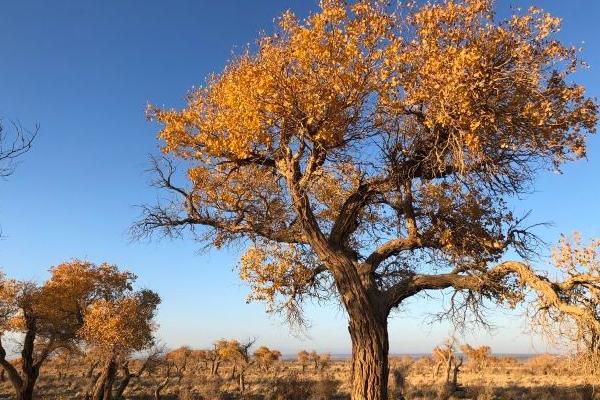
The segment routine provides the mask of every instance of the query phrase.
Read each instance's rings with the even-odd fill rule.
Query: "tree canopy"
[[[221,74],[211,76],[206,85],[189,93],[187,107],[180,111],[150,108],[148,116],[165,125],[159,136],[164,142],[164,152],[190,162],[187,187],[177,187],[168,165],[155,182],[182,197],[172,204],[146,209],[146,216],[137,227],[142,234],[159,227],[174,235],[191,226],[202,239],[218,247],[240,238],[251,238],[252,244],[242,262],[241,276],[254,286],[253,296],[271,301],[279,293],[297,298],[315,288],[323,273],[343,274],[340,268],[321,266],[330,248],[340,251],[366,274],[375,273],[377,287],[387,289],[421,267],[442,263],[459,264],[461,269],[478,268],[485,262],[497,260],[510,245],[525,254],[527,233],[518,227],[521,220],[506,206],[503,196],[526,192],[538,166],[558,167],[565,161],[585,156],[585,134],[596,130],[597,104],[584,95],[584,88],[568,79],[579,65],[576,48],[566,47],[551,37],[559,28],[559,19],[535,9],[499,22],[494,19],[491,0],[439,2],[401,13],[378,1],[358,1],[347,7],[342,1],[322,1],[322,10],[301,22],[289,11],[280,18],[278,33],[260,38],[256,53],[247,52],[229,64]],[[390,307],[401,299],[390,296]]]

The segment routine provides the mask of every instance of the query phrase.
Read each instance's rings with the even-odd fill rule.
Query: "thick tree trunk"
[[[34,391],[35,386],[39,375],[39,368],[36,366],[28,365],[26,369],[24,364],[23,372],[24,376],[23,377],[21,388],[17,396],[18,400],[29,400],[33,399]]]
[[[17,400],[32,400],[33,398],[34,393],[34,389],[37,378],[37,375],[34,379],[30,379],[26,378],[23,385],[20,390],[17,394]]]
[[[121,372],[122,370],[123,375],[122,379],[119,384],[118,384],[114,395],[115,399],[119,400],[123,399],[123,394],[128,386],[134,374],[131,373],[127,365],[128,364],[125,364],[120,366]]]
[[[5,359],[5,352],[2,346],[0,344],[0,362],[4,370],[6,371],[11,384],[14,388],[16,397],[20,396],[20,390],[23,385],[23,381],[19,373],[15,367],[11,363]]]
[[[16,392],[16,396],[17,400],[29,400],[33,399],[35,385],[39,374],[40,365],[35,363],[34,362],[34,349],[37,332],[36,327],[36,320],[32,318],[26,317],[26,321],[27,329],[23,343],[23,348],[21,354],[21,365],[22,375],[20,388]]]
[[[87,400],[91,400],[94,393],[94,390],[101,375],[101,373],[99,372],[95,374],[92,371],[92,374],[88,377],[87,378],[88,382],[84,393],[84,399]]]
[[[92,397],[92,400],[112,400],[112,389],[116,375],[117,370],[117,366],[113,356],[106,361],[101,374],[96,383]]]
[[[452,385],[453,390],[458,390],[459,385],[458,384],[458,376],[460,372],[460,369],[463,363],[463,359],[462,357],[457,360],[455,360],[455,364],[453,368],[453,372]]]
[[[112,400],[112,390],[116,377],[117,368],[116,367],[116,363],[113,363],[113,364],[110,370],[105,383],[104,388],[103,400]]]
[[[114,398],[118,400],[122,400],[124,398],[123,395],[131,379],[131,376],[125,376],[121,381],[117,387],[114,394]]]
[[[383,315],[370,315],[363,313],[350,313],[349,329],[352,342],[352,367],[351,400],[387,400],[389,366],[388,365],[388,355],[389,347],[387,327],[387,313],[380,313]]]
[[[453,357],[451,356],[450,355],[447,361],[446,372],[446,378],[445,382],[448,383],[450,382],[450,377],[452,366],[453,361]]]
[[[32,400],[33,398],[35,385],[38,375],[37,373],[31,376],[26,375],[22,377],[18,375],[18,372],[11,373],[11,370],[9,370],[9,377],[12,385],[15,391],[15,398],[18,400]]]

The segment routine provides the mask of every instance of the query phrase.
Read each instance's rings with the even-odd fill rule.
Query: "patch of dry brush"
[[[193,399],[304,400],[349,399],[351,367],[350,360],[332,359],[327,355],[303,352],[295,359],[264,356],[268,352],[277,355],[277,351],[263,346],[249,352],[249,344],[231,340],[217,341],[213,350],[196,350],[185,347],[161,354],[152,353],[151,361],[146,358],[133,359],[128,365],[129,372],[143,371],[132,376],[123,396],[127,399]],[[461,347],[470,351],[459,354],[458,347],[451,344],[435,349],[432,356],[391,358],[390,399],[421,400],[445,399],[512,400],[554,399],[583,400],[600,398],[594,387],[597,377],[574,356],[570,357],[544,354],[524,359],[493,355],[484,347],[476,348],[466,345]],[[83,399],[88,377],[94,366],[89,357],[77,356],[66,358],[62,355],[54,358],[45,365],[39,381],[38,394],[39,399]],[[436,376],[440,349],[454,360],[463,359],[457,378],[460,390],[449,390],[445,368]],[[210,360],[210,352],[223,349],[216,373]],[[11,392],[8,382],[0,382],[0,397],[10,398]],[[126,377],[123,370],[119,372],[116,387]],[[246,359],[236,352],[248,350]],[[240,376],[244,376],[244,386],[240,387]],[[474,357],[473,350],[479,350],[479,355]],[[447,365],[447,356],[442,365]],[[265,359],[270,360],[266,368]]]

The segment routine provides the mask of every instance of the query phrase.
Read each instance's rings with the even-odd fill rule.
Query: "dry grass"
[[[402,387],[392,387],[390,391],[396,400],[401,392],[407,400],[446,399],[461,398],[483,400],[547,400],[551,399],[578,400],[600,399],[600,389],[593,390],[597,377],[585,372],[581,365],[570,359],[544,355],[521,361],[510,358],[496,358],[483,370],[477,371],[466,362],[459,379],[461,390],[455,394],[446,393],[440,377],[433,377],[434,364],[431,359],[393,358],[390,363],[392,371],[398,371],[396,375],[405,377]],[[220,370],[220,376],[212,377],[199,365],[195,368],[188,368],[180,381],[173,379],[162,392],[162,399],[201,399],[205,400],[230,399],[267,400],[310,400],[347,399],[350,366],[348,361],[336,360],[324,372],[308,368],[303,373],[300,365],[293,361],[280,361],[268,372],[262,372],[255,368],[250,369],[246,377],[247,387],[243,396],[239,392],[236,379],[232,379],[230,366],[224,364]],[[85,366],[61,366],[49,364],[40,377],[38,388],[38,399],[73,399],[82,398],[86,382],[84,375]],[[126,399],[152,399],[155,386],[162,378],[157,372],[133,380],[126,392]],[[0,387],[0,398],[10,398],[12,392],[8,382],[1,382]]]

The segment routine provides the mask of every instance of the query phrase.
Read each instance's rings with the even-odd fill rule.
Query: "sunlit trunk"
[[[112,389],[115,379],[117,370],[117,366],[113,356],[108,359],[105,364],[102,371],[100,376],[97,381],[92,398],[92,400],[112,400]]]
[[[244,394],[245,390],[245,373],[242,369],[238,375],[238,383],[240,394]]]
[[[387,400],[388,376],[389,372],[388,357],[389,345],[387,327],[387,315],[380,317],[361,314],[350,316],[349,329],[352,342],[352,365],[351,400]]]
[[[219,365],[220,367],[220,361],[213,360],[211,364],[211,376],[215,376],[218,375]]]
[[[345,256],[339,256],[333,260],[340,265],[335,269],[339,271],[335,277],[336,284],[349,318],[348,327],[351,339],[352,347],[351,400],[388,400],[388,376],[389,372],[388,357],[389,348],[388,333],[388,323],[389,307],[378,288],[371,270],[349,262]]]

